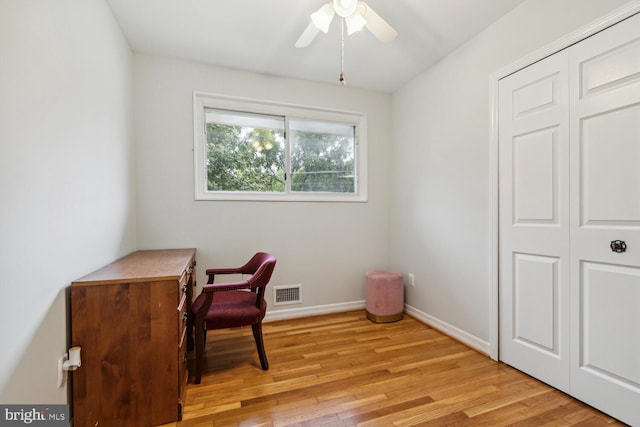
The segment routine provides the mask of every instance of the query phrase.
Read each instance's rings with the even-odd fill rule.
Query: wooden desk
[[[73,373],[73,403],[74,425],[78,427],[92,426],[153,426],[180,420],[188,375],[186,359],[187,331],[187,319],[190,315],[194,281],[195,249],[170,249],[137,251],[71,283],[71,315],[72,345],[81,347],[82,366]]]

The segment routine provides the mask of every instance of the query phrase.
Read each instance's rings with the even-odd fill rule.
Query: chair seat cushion
[[[212,303],[205,317],[207,330],[243,326],[259,322],[264,317],[266,310],[266,303],[263,299],[261,308],[256,307],[256,293],[238,290],[235,290],[214,292]],[[205,299],[204,292],[196,298],[193,304],[192,309],[194,316],[203,304]]]

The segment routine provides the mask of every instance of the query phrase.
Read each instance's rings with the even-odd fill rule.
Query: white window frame
[[[366,113],[352,112],[259,100],[198,92],[194,92],[193,96],[195,200],[277,201],[317,201],[340,202],[367,202],[367,159],[366,138],[367,118]],[[286,121],[290,118],[299,118],[351,124],[355,126],[355,157],[356,191],[352,193],[314,192],[286,192],[279,193],[257,192],[208,191],[206,187],[207,177],[205,162],[206,158],[205,113],[205,108],[209,108],[271,115],[284,116]],[[289,134],[286,138],[287,178],[290,177],[289,145]]]

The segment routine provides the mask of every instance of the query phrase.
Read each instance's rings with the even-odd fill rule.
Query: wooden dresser
[[[96,426],[154,426],[180,420],[188,376],[186,359],[187,343],[187,323],[191,305],[195,278],[195,249],[170,249],[137,251],[71,283],[71,315],[72,345],[81,347],[82,365],[72,375],[73,415],[75,427]]]

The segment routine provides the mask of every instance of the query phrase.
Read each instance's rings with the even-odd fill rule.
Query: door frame
[[[490,78],[491,126],[489,162],[490,232],[491,239],[490,246],[490,270],[491,298],[489,336],[489,356],[495,360],[499,360],[499,266],[499,187],[498,164],[499,149],[498,114],[498,84],[499,80],[587,38],[592,35],[640,12],[640,0],[635,0],[615,10],[595,21],[544,47],[491,74]]]

